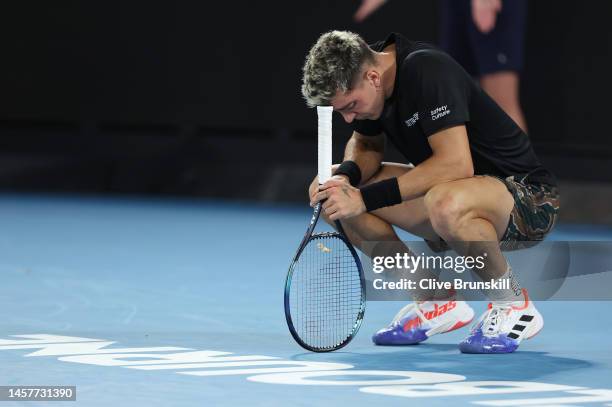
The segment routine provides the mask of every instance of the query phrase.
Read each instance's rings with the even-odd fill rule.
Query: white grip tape
[[[332,120],[333,106],[317,106],[318,122],[318,179],[320,184],[323,184],[331,178],[332,154]]]

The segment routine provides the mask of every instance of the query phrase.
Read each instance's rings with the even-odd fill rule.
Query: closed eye
[[[353,109],[356,105],[356,101],[352,101],[354,102],[351,102],[347,105],[337,110],[340,112],[342,112]]]

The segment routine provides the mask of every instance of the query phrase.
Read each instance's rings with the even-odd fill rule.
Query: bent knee
[[[446,234],[456,229],[464,216],[469,212],[468,204],[468,198],[465,192],[454,187],[441,184],[430,189],[424,196],[424,202],[431,224],[438,233]]]

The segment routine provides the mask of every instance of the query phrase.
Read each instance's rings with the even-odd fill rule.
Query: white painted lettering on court
[[[204,350],[200,351],[193,351],[189,348],[173,347],[119,348],[105,349],[116,342],[97,339],[39,334],[35,335],[18,335],[13,337],[25,339],[17,340],[1,340],[0,349],[40,349],[25,356],[58,356],[59,361],[110,367],[120,367],[143,370],[190,370],[176,373],[200,376],[252,375],[261,374],[324,371],[352,369],[354,365],[337,363],[281,360],[280,358],[261,355],[234,356],[228,352]],[[253,366],[271,366],[263,368],[253,368]],[[151,352],[174,352],[172,353],[149,353]],[[234,369],[217,369],[230,367]],[[194,371],[189,369],[199,369]]]
[[[347,364],[324,362],[292,361],[281,361],[265,363],[269,365],[291,365],[296,367],[273,368],[253,369],[232,369],[205,371],[193,371],[177,372],[181,374],[199,376],[213,376],[236,375],[263,374],[276,373],[273,375],[286,376],[298,371],[299,373],[312,372],[319,373],[323,371],[329,371],[326,373],[337,372],[341,372],[345,369],[353,369],[353,365]],[[243,366],[253,364],[257,362],[245,362]],[[253,376],[247,379],[250,379],[258,376]],[[284,373],[281,375],[278,373]]]
[[[427,384],[465,380],[464,376],[453,374],[413,371],[390,371],[368,370],[347,370],[343,371],[313,372],[302,372],[287,374],[271,374],[248,377],[247,380],[258,382],[274,384],[310,385],[327,386],[356,386],[389,385]],[[400,379],[376,380],[325,380],[319,378],[328,377],[337,377],[339,376],[365,376],[369,378],[373,376],[388,377],[400,377]]]
[[[242,361],[274,359],[279,359],[272,357],[255,355],[253,356],[225,356],[232,354],[227,352],[211,351],[198,351],[163,354],[150,354],[148,348],[126,348],[120,349],[130,353],[113,352],[116,350],[111,349],[105,354],[101,352],[94,354],[83,354],[75,356],[70,356],[60,357],[59,360],[67,362],[79,363],[103,366],[123,366],[128,367],[140,365],[143,370],[155,370],[151,365],[161,365],[159,370],[166,369],[176,369],[173,365],[182,364],[221,362],[245,363]],[[168,350],[182,350],[180,348]]]
[[[42,334],[12,335],[17,339],[0,339],[0,350],[39,349],[26,357],[57,356],[59,361],[142,370],[174,370],[178,374],[197,376],[249,375],[248,380],[259,383],[329,386],[361,386],[360,391],[373,394],[415,398],[547,392],[560,392],[564,395],[560,397],[472,401],[476,404],[489,406],[544,405],[567,405],[575,403],[603,403],[612,402],[612,390],[539,383],[504,381],[466,381],[464,376],[445,373],[414,371],[355,370],[353,365],[340,363],[285,360],[275,357],[260,355],[236,356],[230,352],[174,347],[107,348],[117,342],[98,339]],[[343,380],[348,377],[358,377],[364,380]]]
[[[423,386],[380,386],[359,388],[358,390],[367,393],[414,398],[427,397],[470,396],[480,395],[542,392],[565,391],[583,389],[583,387],[560,385],[544,383],[530,382],[506,381],[457,381],[459,382],[445,383]]]
[[[110,349],[103,349],[117,342],[97,339],[61,336],[39,334],[35,335],[19,335],[14,337],[26,338],[22,340],[0,340],[0,350],[35,349],[39,349],[38,351],[27,354],[26,357],[39,356],[48,356],[71,355],[140,352],[164,352],[184,350],[190,350],[189,348],[173,347],[120,348]]]
[[[31,334],[29,335],[12,335],[13,338],[25,338],[18,340],[12,340],[0,339],[0,350],[7,349],[29,349],[22,346],[56,343],[75,343],[86,342],[101,341],[103,340],[96,339],[55,335],[41,334]]]
[[[139,352],[165,352],[185,350],[190,350],[189,348],[173,347],[155,347],[133,348],[125,348],[103,349],[106,346],[108,346],[116,342],[95,342],[91,343],[69,344],[54,344],[46,345],[40,350],[26,355],[27,357],[36,356],[82,355],[83,354],[93,355],[116,354],[125,354]]]
[[[495,400],[475,401],[474,404],[490,406],[539,406],[564,405],[578,403],[602,403],[612,401],[612,390],[606,389],[587,389],[583,390],[569,391],[569,394],[583,395],[581,396],[538,398],[502,400]]]

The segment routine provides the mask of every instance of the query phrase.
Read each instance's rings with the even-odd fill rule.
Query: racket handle
[[[331,178],[332,154],[332,122],[333,106],[317,106],[318,120],[318,175],[319,183],[322,184],[326,182]]]

